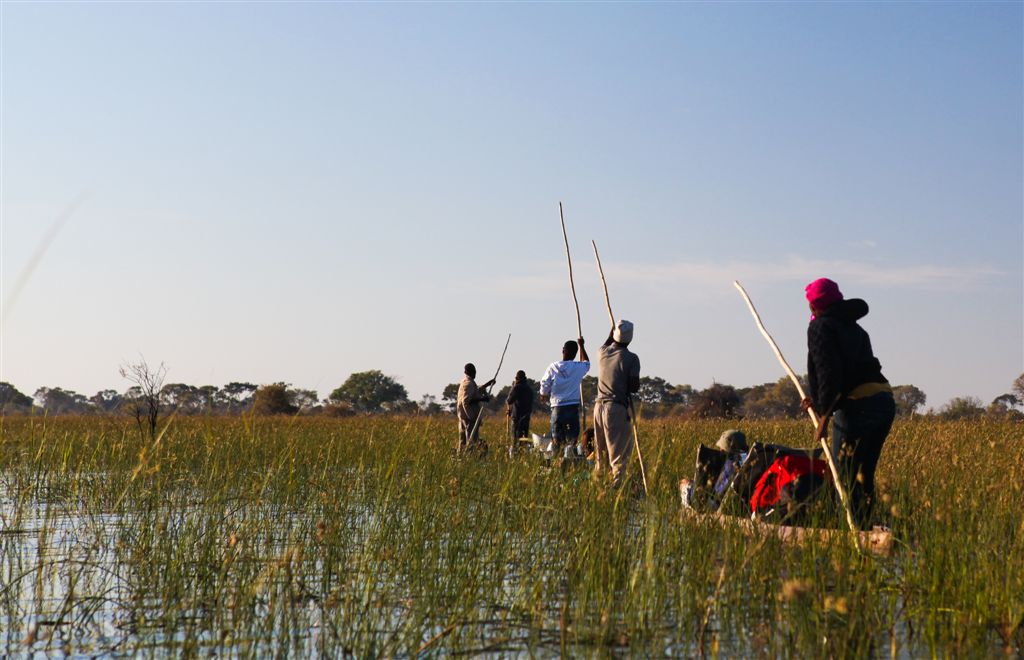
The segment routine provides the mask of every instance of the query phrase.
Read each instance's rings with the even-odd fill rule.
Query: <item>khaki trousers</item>
[[[607,452],[613,481],[617,486],[621,481],[633,447],[630,421],[627,407],[617,403],[600,401],[595,404],[594,416],[595,444]]]
[[[458,451],[462,452],[476,446],[480,443],[479,435],[482,422],[476,426],[475,432],[472,433],[472,437],[470,437],[470,432],[473,431],[473,426],[476,421],[476,416],[472,419],[466,419],[460,416],[459,419],[459,444]]]

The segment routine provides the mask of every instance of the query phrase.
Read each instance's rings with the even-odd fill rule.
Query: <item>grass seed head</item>
[[[843,597],[836,597],[829,595],[824,600],[823,606],[826,612],[834,612],[841,615],[846,615],[848,612],[847,598]]]
[[[800,578],[793,578],[783,582],[780,594],[780,598],[785,601],[793,601],[805,597],[809,592],[811,588],[811,581]]]

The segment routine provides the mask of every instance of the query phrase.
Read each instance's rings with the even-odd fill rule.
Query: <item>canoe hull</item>
[[[774,535],[784,542],[796,544],[803,544],[813,541],[821,543],[839,542],[850,539],[853,532],[841,529],[828,529],[778,525],[742,517],[725,515],[719,512],[700,512],[684,504],[682,510],[685,517],[697,520],[712,520],[724,526],[729,525],[751,536]],[[890,529],[880,526],[875,526],[870,530],[856,532],[858,544],[861,548],[877,556],[888,556],[893,552],[894,540]],[[685,503],[684,491],[689,485],[689,479],[683,479],[680,483],[680,491]]]

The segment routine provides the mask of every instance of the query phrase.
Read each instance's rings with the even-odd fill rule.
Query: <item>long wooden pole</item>
[[[573,271],[570,251],[564,219],[563,205],[559,201],[559,209],[560,219],[568,265],[570,287],[572,294],[575,307],[577,322],[578,336],[582,336],[581,324],[581,320],[578,301],[574,285]]]
[[[853,534],[854,543],[859,550],[859,541],[857,537],[858,529],[854,521],[847,494],[840,480],[840,476],[830,447],[825,437],[823,421],[819,419],[814,410],[808,406],[807,411],[815,427],[816,433],[816,440],[820,442],[828,465],[833,477],[833,482],[845,511],[847,522]],[[785,359],[773,338],[768,332],[747,293],[738,281],[733,281],[734,285],[745,301],[760,331],[771,347],[779,361],[795,386],[802,400],[807,397],[796,375]],[[834,405],[826,413],[826,420]]]
[[[629,402],[631,424],[633,435],[634,443],[640,467],[645,494],[649,494],[646,472],[638,438],[638,433],[636,421],[636,414],[632,402],[632,397],[630,397]],[[609,315],[612,331],[615,329],[615,319],[610,302],[607,285],[596,244],[596,242],[592,240],[594,254],[603,288],[607,310]],[[596,432],[595,435],[595,447],[598,443],[596,441]]]
[[[514,434],[515,430],[513,427],[513,421],[511,413],[511,409],[506,409],[506,434],[510,449],[515,445],[516,438]],[[516,387],[516,382],[514,378],[510,386],[510,393]]]
[[[493,380],[496,382],[505,357],[510,340],[511,336],[511,333],[509,333],[497,368]]]
[[[743,298],[755,320],[757,326],[761,333],[769,344],[776,356],[797,390],[801,400],[805,399],[806,395],[800,382],[797,376],[786,360],[772,337],[765,327],[759,315],[745,290],[738,281],[734,281],[733,284]],[[819,420],[813,408],[806,409],[808,414],[816,429],[819,425]]]
[[[595,240],[592,240],[593,249],[602,285],[607,308],[612,328],[614,329],[615,325],[615,320],[610,303],[607,285]]]
[[[599,273],[602,284],[603,291],[612,329],[615,327],[615,321],[611,306],[606,282],[595,241],[591,240]],[[595,459],[600,467],[602,455],[599,450],[600,446],[596,438],[596,421],[595,423]]]
[[[582,337],[581,319],[578,301],[574,285],[573,271],[569,246],[564,219],[563,205],[559,201],[559,212],[568,266],[570,286],[574,303],[577,321],[577,337]],[[583,395],[583,387],[582,380],[579,387],[580,401],[580,412],[581,434],[585,432],[586,424],[585,402]]]

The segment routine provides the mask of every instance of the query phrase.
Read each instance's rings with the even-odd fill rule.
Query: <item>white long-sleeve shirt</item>
[[[550,365],[545,372],[540,383],[540,395],[550,395],[550,406],[555,407],[580,404],[580,385],[582,380],[589,371],[590,367],[590,361],[558,361]]]

